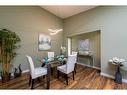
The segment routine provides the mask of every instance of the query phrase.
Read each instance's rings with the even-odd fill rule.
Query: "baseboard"
[[[84,66],[86,66],[92,68],[99,70],[102,70],[98,67],[92,66],[84,64],[85,63],[78,63],[80,62],[76,63]]]
[[[22,71],[22,73],[26,73],[30,71],[29,70],[26,70]]]
[[[22,73],[26,73],[30,71],[29,70],[26,70],[22,71]],[[11,75],[12,76],[14,76],[13,72]],[[0,75],[0,81],[2,79]]]
[[[97,69],[98,70],[102,70],[98,67],[93,66],[93,68]]]
[[[92,67],[92,66],[87,65],[83,63],[78,63],[80,62],[76,63],[79,64],[83,66]]]
[[[122,82],[127,83],[127,79],[122,79]]]
[[[101,72],[100,75],[103,76],[113,79],[116,78],[112,75],[111,75],[104,73]]]
[[[104,73],[101,72],[100,75],[103,76],[113,79],[114,79],[116,78],[112,75],[111,75]],[[127,83],[127,79],[122,79],[122,82]]]

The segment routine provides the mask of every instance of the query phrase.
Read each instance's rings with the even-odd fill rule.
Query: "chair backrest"
[[[35,72],[34,64],[32,58],[30,56],[26,55],[29,65],[31,77],[34,76]]]
[[[75,54],[76,54],[77,56],[78,52],[72,51],[72,55]]]
[[[78,58],[77,59],[78,55],[78,52],[72,51],[72,55],[76,54],[76,62]]]
[[[54,52],[48,52],[48,57],[50,61],[53,60],[54,60],[54,56],[55,56]]]
[[[69,73],[73,71],[74,71],[74,67],[76,62],[76,54],[72,54],[74,55],[70,55],[68,56],[67,65],[67,73]]]

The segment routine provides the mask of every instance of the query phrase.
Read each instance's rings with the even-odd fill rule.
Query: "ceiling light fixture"
[[[61,29],[55,28],[49,28],[48,30],[50,31],[50,35],[54,35],[58,33],[59,32],[63,31],[63,29],[59,28]]]

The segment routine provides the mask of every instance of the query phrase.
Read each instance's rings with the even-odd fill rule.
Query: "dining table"
[[[51,74],[51,76],[56,78],[57,76],[57,67],[62,65],[66,64],[67,57],[64,57],[60,59],[61,58],[58,58],[54,57],[53,60],[51,60],[47,61],[47,64],[44,60],[40,60],[41,64],[41,68],[42,67],[48,66],[46,67],[51,70],[49,70]],[[59,56],[60,56],[60,55],[59,54]],[[43,59],[44,59],[44,58],[43,57]]]

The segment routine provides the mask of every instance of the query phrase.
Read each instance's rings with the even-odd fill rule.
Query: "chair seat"
[[[65,64],[66,65],[58,66],[57,69],[58,70],[66,74],[67,74],[66,70],[67,72],[67,65]]]
[[[37,67],[39,68],[35,68],[35,73],[32,77],[32,79],[35,79],[36,78],[47,74],[47,68],[43,67]]]

